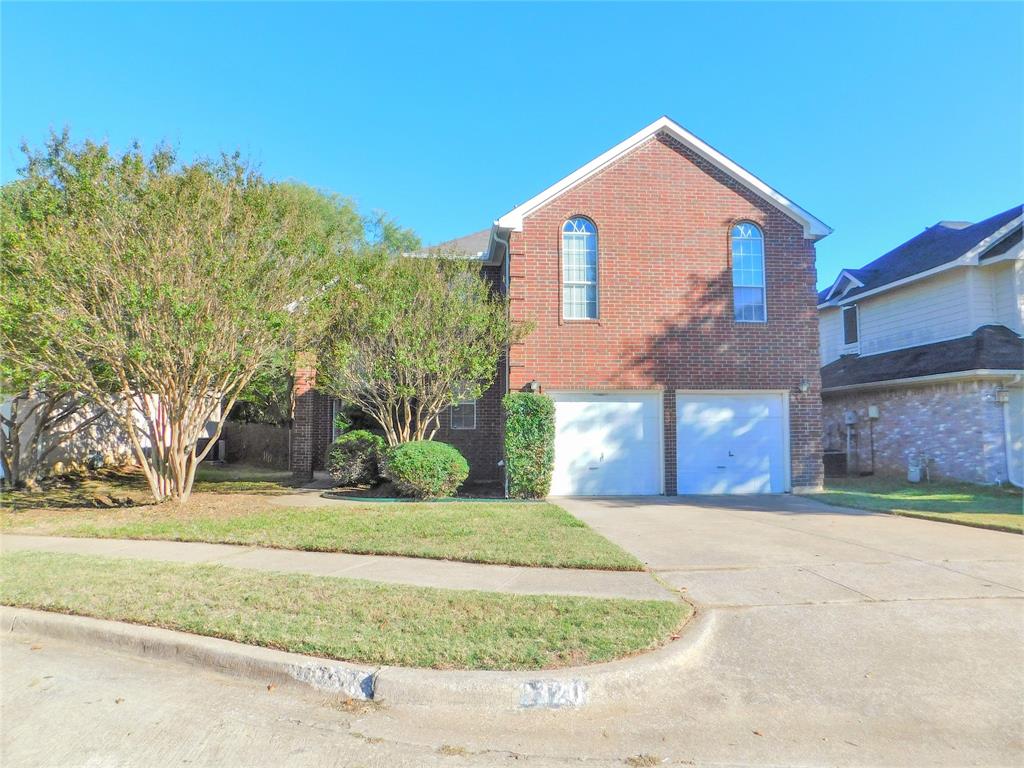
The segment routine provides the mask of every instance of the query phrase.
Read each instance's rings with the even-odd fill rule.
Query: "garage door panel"
[[[661,493],[661,399],[657,393],[610,393],[551,393],[556,405],[555,465],[551,492],[555,495],[635,495]]]
[[[785,407],[782,395],[757,393],[743,394],[730,393],[708,394],[677,393],[677,489],[680,494],[768,493],[785,491],[788,468],[788,457],[785,450]]]

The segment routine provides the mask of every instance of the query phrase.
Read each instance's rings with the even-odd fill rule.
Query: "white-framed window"
[[[596,319],[598,315],[598,250],[596,226],[589,219],[582,217],[574,217],[565,222],[562,229],[563,319]]]
[[[451,404],[450,409],[450,422],[452,430],[470,430],[476,428],[476,400],[462,400]]]
[[[764,241],[761,229],[751,222],[742,222],[735,225],[731,232],[731,248],[734,301],[734,318],[736,322],[753,322],[758,323],[766,321],[765,275],[764,264]]]
[[[857,304],[843,307],[842,312],[844,345],[853,345],[858,343],[859,339],[859,316]]]

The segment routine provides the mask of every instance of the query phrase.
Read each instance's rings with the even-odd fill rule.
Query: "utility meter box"
[[[844,412],[844,423],[847,425],[852,425],[857,423],[857,416],[856,412],[852,410],[849,410]]]
[[[874,420],[879,418],[879,409],[877,405],[868,406],[867,413],[868,418]]]

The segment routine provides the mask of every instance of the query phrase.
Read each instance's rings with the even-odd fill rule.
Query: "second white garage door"
[[[555,402],[556,427],[555,460],[551,491],[552,495],[649,495],[662,493],[662,406],[660,393],[632,392],[557,392],[550,395]]]
[[[762,393],[692,393],[678,392],[676,398],[677,426],[677,488],[679,494],[721,494],[780,493],[788,490],[787,408],[784,394]]]

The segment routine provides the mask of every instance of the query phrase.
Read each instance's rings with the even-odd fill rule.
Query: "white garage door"
[[[555,402],[556,426],[555,459],[551,493],[555,495],[646,495],[662,493],[662,409],[660,393],[614,392],[590,393],[550,393]]]
[[[785,396],[781,394],[750,393],[736,394],[681,393],[677,394],[677,493],[682,494],[724,494],[779,493],[787,490],[788,474],[788,457],[786,448],[787,420]]]

